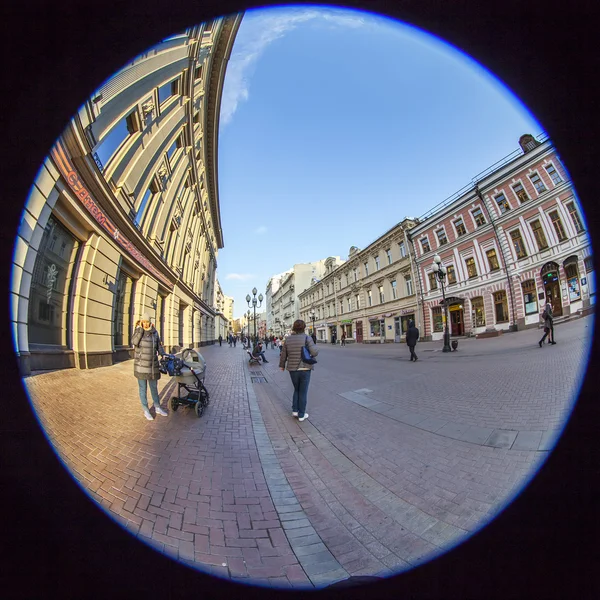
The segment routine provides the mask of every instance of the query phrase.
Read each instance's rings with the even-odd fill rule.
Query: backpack
[[[548,314],[547,310],[545,310],[543,311],[541,316],[544,321],[548,318]]]

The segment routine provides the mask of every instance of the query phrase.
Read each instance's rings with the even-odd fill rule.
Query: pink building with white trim
[[[428,339],[441,339],[443,335],[443,305],[441,288],[432,272],[433,256],[438,253],[448,270],[445,286],[451,336],[496,335],[503,331],[538,326],[545,298],[550,297],[556,318],[585,314],[595,302],[595,283],[591,244],[580,205],[568,175],[555,149],[546,137],[525,135],[518,140],[521,148],[476,177],[469,185],[425,215],[408,235],[413,245],[420,287],[419,294],[424,326],[421,334]]]

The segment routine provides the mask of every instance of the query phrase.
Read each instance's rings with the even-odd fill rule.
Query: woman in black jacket
[[[313,369],[313,365],[302,362],[301,352],[303,345],[307,347],[312,358],[318,356],[318,349],[311,337],[305,334],[305,322],[302,320],[296,320],[292,327],[292,334],[286,338],[281,350],[279,366],[282,371],[286,369],[286,362],[294,388],[292,407],[292,415],[302,421],[309,417],[307,412],[306,414],[307,394],[311,372]]]
[[[165,417],[169,414],[160,407],[160,401],[157,383],[161,376],[159,369],[158,354],[163,355],[164,351],[157,331],[151,321],[149,313],[142,314],[142,319],[136,323],[136,327],[131,341],[134,347],[134,375],[138,380],[140,400],[143,408],[145,417],[149,420],[154,420],[148,407],[147,394],[147,388],[149,385],[156,413]]]
[[[409,348],[411,355],[410,361],[417,361],[418,358],[415,352],[415,347],[417,342],[419,338],[419,330],[415,326],[414,322],[411,320],[408,325],[406,336],[406,342]]]

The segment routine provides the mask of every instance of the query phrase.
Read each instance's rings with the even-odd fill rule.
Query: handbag
[[[308,339],[308,335],[305,340],[305,344],[303,346],[301,350],[301,359],[304,363],[312,365],[317,363],[317,360],[315,359],[311,356],[307,346]]]

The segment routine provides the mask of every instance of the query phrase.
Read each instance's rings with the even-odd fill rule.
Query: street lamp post
[[[451,352],[450,343],[450,335],[448,327],[448,314],[444,286],[447,269],[442,263],[440,256],[436,254],[433,260],[432,270],[440,283],[442,291],[444,314],[444,339],[443,352]]]
[[[262,306],[263,296],[261,292],[258,297],[258,303],[257,300],[257,289],[254,287],[252,291],[253,297],[251,298],[249,294],[245,297],[249,307],[252,306],[254,310],[254,343],[257,344],[256,320],[256,313],[257,303],[259,308]]]
[[[246,336],[248,340],[248,344],[249,346],[250,338],[250,320],[251,312],[249,309],[247,312],[247,319]]]
[[[314,308],[310,310],[310,315],[312,322],[313,327],[312,328],[312,334],[316,336],[315,322],[316,318],[316,314]]]

